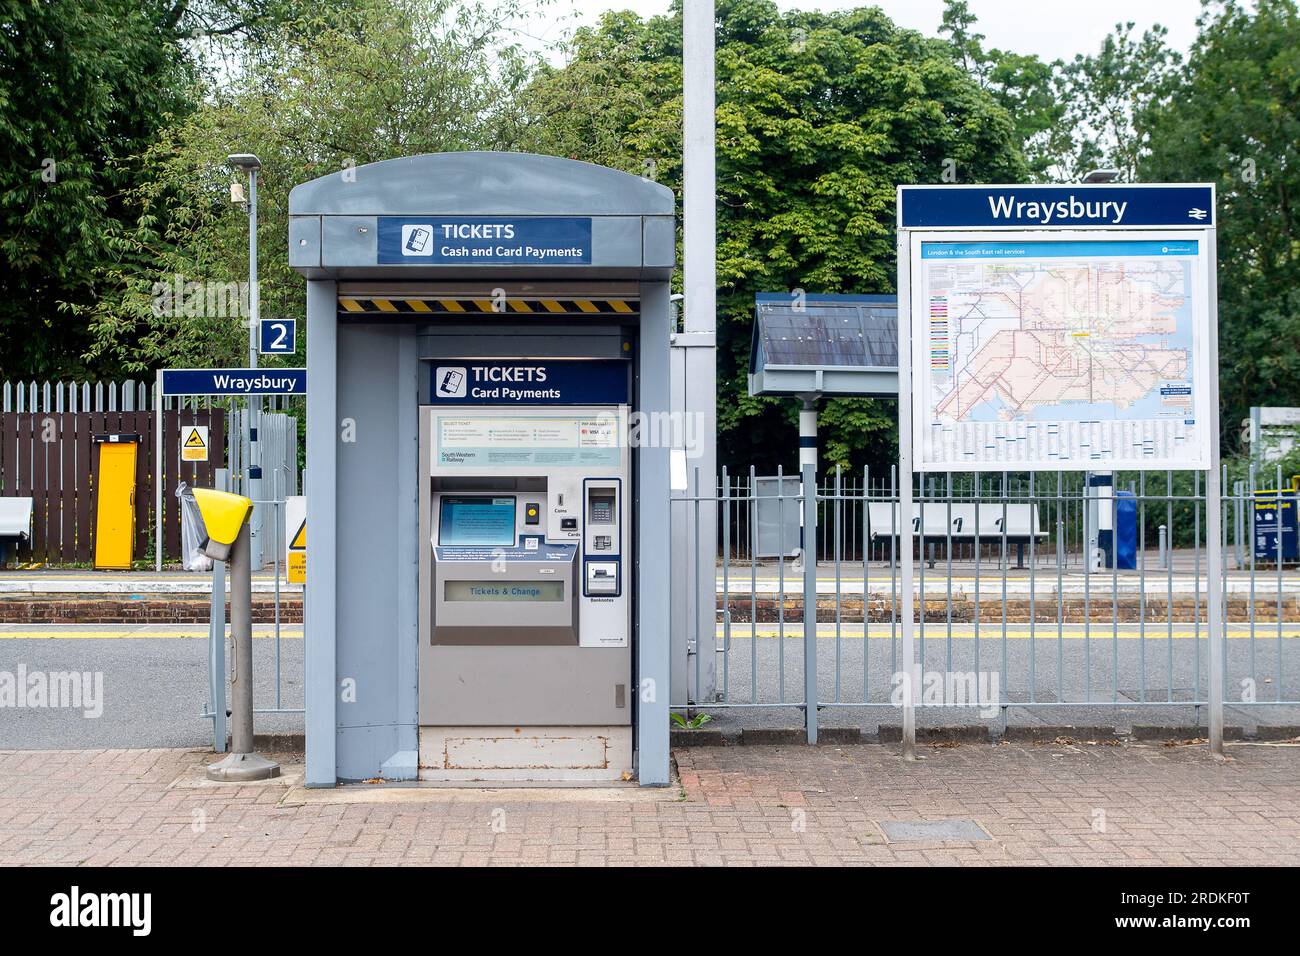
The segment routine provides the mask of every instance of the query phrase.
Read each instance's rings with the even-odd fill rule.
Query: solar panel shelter
[[[750,395],[795,395],[811,401],[822,395],[849,397],[896,397],[898,393],[898,332],[897,299],[893,296],[874,295],[761,293],[756,296],[756,314],[753,329],[748,383]]]
[[[896,398],[899,393],[897,297],[876,295],[761,293],[756,296],[748,382],[749,394],[800,397],[803,403],[799,416],[799,478],[798,535],[791,526],[783,541],[797,541],[805,594],[816,594],[816,559],[804,560],[804,552],[815,537],[817,495],[803,493],[803,487],[814,487],[818,456],[817,435],[817,400],[822,396]],[[816,700],[816,615],[804,614],[804,650],[805,700]],[[763,495],[756,499],[759,525],[778,526],[789,516],[773,514],[770,507],[781,504],[775,496]],[[817,707],[804,707],[807,742],[817,743]],[[786,493],[784,476],[777,476],[777,488]]]

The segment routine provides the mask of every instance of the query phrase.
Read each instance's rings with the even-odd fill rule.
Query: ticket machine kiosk
[[[675,255],[674,201],[670,190],[637,176],[559,158],[505,153],[459,153],[410,157],[350,169],[298,186],[290,193],[289,264],[307,278],[306,778],[310,787],[350,780],[668,782],[670,449],[635,440],[637,420],[670,413],[670,281]]]
[[[437,390],[447,367],[434,370],[432,405],[422,407],[421,460],[428,468],[421,510],[422,538],[428,541],[421,567],[420,762],[423,779],[617,779],[632,771],[631,612],[628,571],[631,566],[630,451],[626,441],[629,362],[522,362],[518,367],[553,381],[584,379],[583,393],[607,387],[606,405],[478,406],[437,405]],[[470,378],[498,365],[469,364],[463,372]]]

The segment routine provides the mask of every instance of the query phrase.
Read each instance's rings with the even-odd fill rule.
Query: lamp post
[[[234,169],[246,172],[249,178],[248,210],[249,224],[249,272],[248,367],[255,370],[258,366],[258,337],[260,322],[260,297],[258,281],[257,244],[257,177],[262,164],[256,155],[249,153],[230,154],[226,160]],[[250,521],[252,568],[260,570],[262,566],[262,543],[263,509],[258,503],[261,499],[261,457],[258,442],[258,431],[260,424],[261,398],[249,398],[246,443],[247,452],[246,471],[248,482],[248,495],[254,502],[254,513]],[[232,198],[236,194],[232,185]]]

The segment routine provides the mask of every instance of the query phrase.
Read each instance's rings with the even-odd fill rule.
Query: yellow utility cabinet
[[[98,455],[98,479],[96,485],[96,511],[94,565],[96,569],[130,569],[133,556],[135,521],[136,464],[140,438],[139,434],[106,434],[93,436]]]

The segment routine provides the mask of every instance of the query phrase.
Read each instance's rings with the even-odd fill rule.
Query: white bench
[[[33,497],[0,497],[0,568],[7,562],[10,555],[15,552],[19,543],[30,539],[33,508]]]
[[[914,501],[912,506],[911,533],[913,539],[923,538],[922,543],[948,542],[994,544],[1004,540],[1017,547],[1017,567],[1024,567],[1024,547],[1031,540],[1040,541],[1046,538],[1047,532],[1041,528],[1037,507],[1031,503],[990,501],[986,502],[966,502],[926,501],[923,510],[921,503]],[[871,540],[896,538],[900,536],[899,505],[894,502],[868,502],[868,533]],[[928,562],[934,568],[935,560],[932,552]],[[924,535],[921,532],[922,513],[924,517]]]

